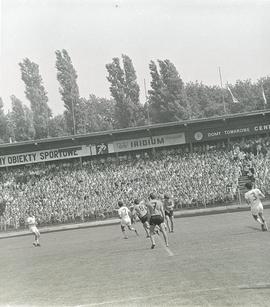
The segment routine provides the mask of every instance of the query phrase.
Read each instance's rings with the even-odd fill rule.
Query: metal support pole
[[[222,103],[223,101],[224,114],[228,114],[227,113],[225,102],[224,96],[223,85],[221,72],[221,68],[219,66],[219,74],[221,87],[222,93]]]
[[[75,116],[74,105],[74,101],[72,97],[72,109],[73,123],[73,135],[76,135],[76,131]]]
[[[147,113],[147,119],[148,125],[150,125],[150,121],[149,106],[149,102],[147,93],[146,88],[146,83],[144,78],[144,83],[145,97],[146,101]]]

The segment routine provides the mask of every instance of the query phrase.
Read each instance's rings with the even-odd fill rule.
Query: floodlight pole
[[[144,78],[144,87],[145,95],[147,110],[147,117],[148,125],[150,125],[150,121],[149,108],[149,104],[146,88],[146,83]]]
[[[76,135],[76,129],[75,118],[74,105],[74,101],[72,97],[72,110],[73,124],[73,134]]]
[[[219,72],[220,81],[222,92],[222,100],[223,104],[224,112],[226,115],[227,113],[225,102],[224,96],[223,85],[221,72],[221,68],[219,67],[218,66]]]

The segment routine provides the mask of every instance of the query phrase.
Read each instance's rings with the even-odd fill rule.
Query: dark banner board
[[[239,126],[234,125],[233,127],[226,126],[213,128],[206,128],[208,129],[202,128],[203,129],[198,128],[190,131],[188,135],[189,135],[188,140],[192,142],[206,141],[231,138],[248,136],[251,135],[263,134],[270,133],[270,123],[265,123],[243,124],[241,125],[239,122]]]
[[[96,155],[101,155],[108,154],[109,150],[108,152],[108,144],[104,143],[102,143],[94,145],[96,146]]]

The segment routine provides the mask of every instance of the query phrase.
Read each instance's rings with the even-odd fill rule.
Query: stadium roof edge
[[[41,143],[52,142],[56,142],[62,140],[73,140],[88,137],[100,136],[105,135],[112,135],[121,133],[141,131],[144,130],[149,130],[157,128],[176,126],[186,126],[191,124],[222,120],[259,115],[270,114],[270,109],[264,110],[249,112],[233,114],[228,114],[220,116],[214,117],[194,119],[164,123],[160,123],[156,124],[125,128],[126,129],[119,129],[103,131],[94,132],[85,134],[72,135],[66,136],[41,139],[25,141],[9,143],[0,144],[0,148],[24,145],[28,145],[32,144],[37,145]]]

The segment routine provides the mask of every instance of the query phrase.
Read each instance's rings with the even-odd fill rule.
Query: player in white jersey
[[[131,226],[131,220],[130,215],[131,213],[129,209],[125,206],[124,205],[122,201],[119,201],[118,204],[119,207],[118,212],[119,216],[121,220],[121,229],[125,239],[128,239],[128,237],[126,234],[125,229],[127,226],[129,230],[132,231],[134,231],[138,236],[138,233],[136,229],[132,227]]]
[[[26,222],[28,225],[30,232],[34,234],[35,240],[36,241],[32,244],[36,247],[40,247],[39,238],[40,240],[40,233],[37,227],[36,226],[37,223],[35,218],[31,211],[30,211],[26,220]]]
[[[147,208],[144,202],[145,201],[141,201],[141,202],[137,199],[134,200],[134,205],[132,213],[133,216],[137,216],[140,220],[141,221],[146,232],[147,238],[151,237],[149,232],[150,226],[148,220],[148,213]]]
[[[245,185],[248,190],[249,191],[245,193],[245,198],[248,204],[251,208],[251,212],[255,220],[260,224],[263,231],[267,231],[268,230],[266,222],[263,216],[263,206],[261,202],[261,199],[265,198],[264,194],[258,189],[256,188],[252,188],[252,184],[250,183],[246,183],[246,185]]]
[[[174,216],[173,211],[174,207],[174,203],[173,201],[168,194],[164,194],[164,202],[163,202],[165,214],[166,222],[169,232],[173,233],[174,231]]]

